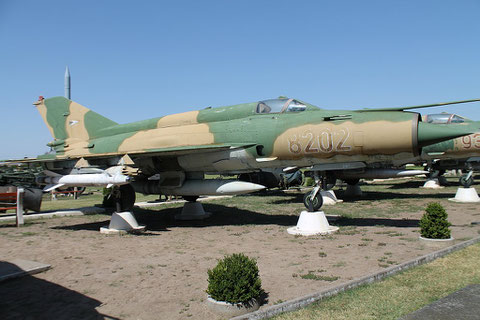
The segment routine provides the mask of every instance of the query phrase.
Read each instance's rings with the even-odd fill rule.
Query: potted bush
[[[241,253],[226,256],[221,260],[219,260],[215,268],[208,270],[208,288],[206,291],[209,296],[208,299],[209,306],[214,310],[230,317],[247,313],[259,309],[259,297],[263,292],[256,260],[248,257]]]
[[[420,224],[421,238],[428,239],[447,240],[451,240],[451,231],[449,228],[452,224],[447,220],[448,214],[440,203],[432,202],[427,206],[425,214],[421,217]]]

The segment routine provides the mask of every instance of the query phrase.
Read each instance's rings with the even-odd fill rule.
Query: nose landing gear
[[[470,170],[467,174],[463,175],[462,176],[459,180],[460,185],[461,185],[465,188],[470,188],[474,181],[473,176],[473,170]]]
[[[326,175],[325,173],[321,174],[317,171],[314,171],[314,177],[316,185],[312,191],[308,192],[304,195],[303,202],[305,206],[309,212],[313,212],[317,211],[322,207],[324,202],[323,197],[321,190],[327,191],[331,189],[335,186],[336,178],[332,175]]]

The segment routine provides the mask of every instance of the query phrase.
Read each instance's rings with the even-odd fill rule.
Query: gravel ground
[[[220,319],[206,307],[207,270],[215,266],[217,260],[228,254],[240,252],[257,259],[263,287],[267,294],[263,307],[315,292],[417,257],[444,247],[449,244],[425,243],[418,239],[419,233],[418,223],[427,204],[434,199],[446,207],[452,225],[451,230],[456,242],[479,236],[480,226],[470,222],[480,220],[480,204],[460,204],[447,201],[456,191],[456,185],[435,191],[420,189],[421,180],[394,180],[363,186],[364,197],[323,208],[327,215],[334,214],[344,217],[329,223],[340,227],[340,231],[334,235],[305,237],[289,235],[286,231],[288,227],[295,225],[303,205],[297,201],[303,197],[300,192],[285,193],[274,191],[247,196],[204,202],[205,210],[213,213],[207,221],[187,222],[176,222],[173,217],[180,209],[180,205],[135,210],[138,221],[148,227],[144,235],[104,235],[99,233],[99,228],[108,224],[109,216],[105,215],[54,218],[35,221],[16,229],[12,223],[0,223],[0,257],[5,263],[17,258],[52,264],[52,269],[44,273],[0,284],[0,318],[87,319],[105,318],[132,319]],[[343,191],[339,189],[336,195],[342,198]]]

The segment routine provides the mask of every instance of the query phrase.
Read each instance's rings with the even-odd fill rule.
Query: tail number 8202
[[[294,134],[289,137],[288,140],[289,151],[294,154],[304,153],[307,154],[321,153],[344,152],[348,151],[352,149],[346,142],[350,134],[349,133],[348,129],[342,129],[334,131],[327,129],[319,133],[315,133],[309,130],[305,131],[299,135]]]

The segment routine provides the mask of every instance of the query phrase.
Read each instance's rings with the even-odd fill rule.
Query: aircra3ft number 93
[[[354,111],[325,110],[299,100],[282,98],[175,114],[126,124],[119,124],[100,115],[77,103],[63,97],[41,98],[34,103],[54,138],[49,144],[52,152],[37,157],[34,161],[42,164],[45,174],[36,181],[46,186],[44,190],[52,190],[60,187],[96,185],[114,187],[122,210],[127,211],[132,209],[136,192],[147,194],[179,195],[190,201],[194,201],[201,195],[240,194],[263,189],[262,185],[244,181],[204,179],[205,173],[236,174],[259,171],[266,168],[309,167],[314,171],[317,185],[305,198],[305,203],[309,210],[318,210],[323,203],[319,190],[324,186],[328,170],[348,170],[361,168],[379,162],[388,162],[394,159],[407,158],[420,154],[422,147],[472,133],[473,129],[466,125],[439,125],[422,122],[420,114],[403,110],[475,101],[471,100],[402,108],[366,109]]]

